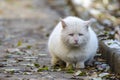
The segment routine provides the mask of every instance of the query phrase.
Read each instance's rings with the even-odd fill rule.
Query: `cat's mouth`
[[[76,47],[77,47],[81,46],[77,43],[74,43],[75,48]]]

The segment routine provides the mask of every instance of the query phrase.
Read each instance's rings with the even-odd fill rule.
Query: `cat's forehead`
[[[70,27],[80,27],[78,28],[85,26],[85,24],[81,22],[73,21],[69,21],[71,22],[67,22],[67,26]]]
[[[64,19],[64,21],[66,25],[66,30],[69,32],[74,32],[72,33],[77,32],[85,32],[86,30],[86,26],[85,21],[79,18],[75,17],[68,17]]]
[[[68,27],[64,30],[68,33],[82,33],[86,32],[86,29],[83,27],[69,26],[71,27]]]
[[[85,28],[85,24],[79,21],[71,21],[66,23],[67,27],[65,27],[74,31],[80,30],[84,30]]]

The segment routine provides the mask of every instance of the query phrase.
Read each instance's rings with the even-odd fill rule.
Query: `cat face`
[[[80,23],[76,22],[71,21],[73,22],[67,22],[63,21],[62,23],[61,21],[63,28],[61,34],[62,41],[65,43],[63,44],[65,44],[72,47],[79,47],[84,45],[88,42],[89,38],[89,32],[88,27],[89,29],[88,25],[85,24],[80,22],[78,22]]]

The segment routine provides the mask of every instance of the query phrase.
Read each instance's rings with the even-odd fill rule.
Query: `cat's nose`
[[[78,40],[75,40],[75,43],[78,43]]]

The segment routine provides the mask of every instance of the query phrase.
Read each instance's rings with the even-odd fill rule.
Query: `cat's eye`
[[[75,34],[72,33],[68,35],[72,36]]]
[[[77,35],[81,36],[84,35],[80,33]]]

